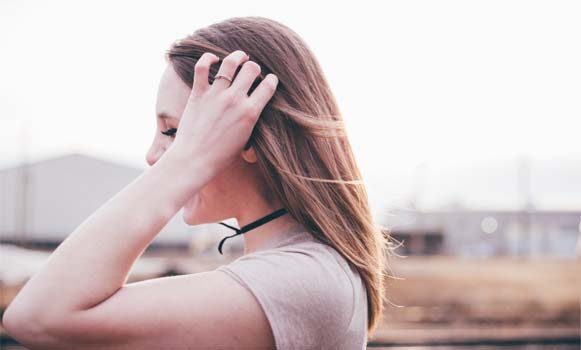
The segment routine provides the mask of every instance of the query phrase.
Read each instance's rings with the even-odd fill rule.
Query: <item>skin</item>
[[[256,155],[252,146],[249,150],[241,151],[239,157],[234,157],[228,165],[187,201],[183,209],[183,216],[184,222],[190,225],[198,225],[208,223],[213,223],[230,218],[236,218],[240,227],[258,219],[282,207],[280,201],[268,195],[267,186],[256,165]],[[174,127],[180,130],[179,123],[192,90],[182,81],[172,67],[168,65],[163,74],[159,85],[156,105],[157,127],[153,141],[146,155],[146,162],[152,167],[173,142],[173,138],[161,133]],[[290,215],[285,215],[243,234],[245,254],[253,252],[274,234],[281,232],[289,232],[299,225]],[[171,118],[160,118],[161,114]]]
[[[257,172],[254,150],[242,151],[262,110],[276,89],[277,79],[274,75],[267,76],[249,97],[246,93],[261,69],[241,51],[235,51],[224,59],[219,74],[232,78],[237,67],[244,65],[231,86],[227,80],[221,78],[209,86],[207,77],[210,65],[217,63],[217,56],[205,53],[196,64],[193,89],[189,89],[169,66],[161,78],[156,110],[180,118],[158,120],[158,130],[146,158],[151,167],[102,206],[63,241],[40,270],[27,282],[5,311],[2,322],[7,332],[25,346],[32,349],[222,349],[229,348],[252,349],[273,349],[275,344],[269,324],[262,309],[252,294],[224,273],[217,271],[152,279],[129,284],[125,283],[133,263],[159,232],[180,209],[184,207],[184,220],[192,225],[235,217],[241,226],[280,208],[280,203],[268,200],[263,182]],[[243,235],[245,242],[245,254],[253,251],[275,234],[296,226],[288,214]],[[175,138],[160,133],[172,127],[178,128]]]

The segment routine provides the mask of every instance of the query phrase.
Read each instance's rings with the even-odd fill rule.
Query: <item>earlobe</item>
[[[247,150],[242,151],[242,153],[241,154],[244,160],[249,163],[256,163],[257,161],[256,153],[255,152],[254,147],[250,146]]]

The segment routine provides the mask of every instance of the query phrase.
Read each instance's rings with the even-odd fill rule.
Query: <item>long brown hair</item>
[[[371,337],[382,317],[384,306],[384,278],[388,269],[387,263],[392,247],[388,231],[375,223],[370,210],[367,193],[350,146],[338,106],[316,58],[299,35],[281,23],[262,17],[235,17],[198,30],[192,34],[171,44],[166,57],[180,78],[191,88],[195,63],[204,52],[212,52],[222,59],[231,52],[240,49],[263,68],[261,75],[251,88],[250,93],[268,73],[275,73],[279,79],[277,91],[264,109],[246,147],[253,146],[258,159],[257,163],[272,195],[276,196],[295,219],[309,229],[318,240],[333,247],[358,269],[366,288],[368,303],[368,336]],[[209,78],[212,82],[218,68],[214,65]]]

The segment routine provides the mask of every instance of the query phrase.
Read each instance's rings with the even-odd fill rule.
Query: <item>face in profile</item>
[[[256,157],[252,148],[242,153],[230,166],[215,177],[209,182],[195,195],[186,202],[183,209],[183,218],[185,223],[192,225],[211,223],[234,217],[239,211],[240,205],[245,205],[244,198],[250,196],[250,192],[257,188],[259,176],[256,164]],[[169,63],[161,78],[158,89],[156,105],[156,121],[157,125],[152,143],[146,155],[146,161],[152,167],[170,146],[175,137],[161,133],[179,127],[179,120],[188,100],[191,90],[179,77]]]

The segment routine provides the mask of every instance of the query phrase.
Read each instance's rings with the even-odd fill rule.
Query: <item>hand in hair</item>
[[[220,59],[212,53],[207,52],[202,55],[195,66],[193,85],[188,101],[181,117],[175,139],[168,151],[184,161],[185,166],[195,158],[197,162],[202,162],[205,169],[205,178],[208,182],[213,176],[223,170],[243,148],[249,139],[253,129],[262,111],[275,92],[279,79],[273,74],[266,75],[249,97],[248,92],[256,78],[260,75],[261,69],[257,63],[250,61],[248,55],[240,50],[231,53],[223,60],[217,75],[232,79],[239,66],[243,65],[231,84],[227,79],[217,79],[210,85],[208,81],[208,77],[211,65],[216,64]],[[198,179],[201,174],[197,173]]]

